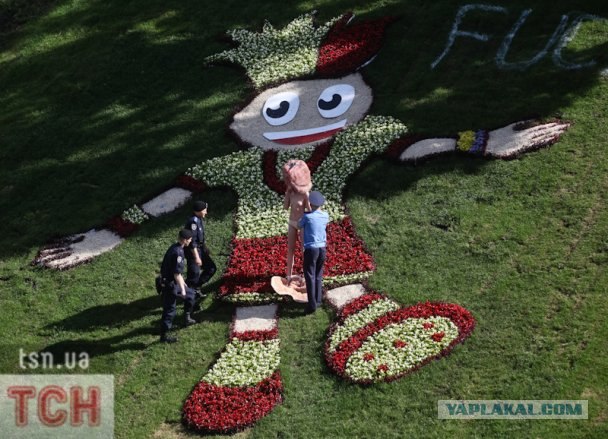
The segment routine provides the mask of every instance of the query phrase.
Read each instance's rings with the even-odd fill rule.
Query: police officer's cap
[[[207,203],[203,201],[195,201],[193,204],[193,210],[194,212],[198,212],[202,211],[207,208]]]
[[[179,231],[179,235],[178,235],[180,239],[185,240],[189,239],[193,237],[193,234],[191,230],[185,229],[183,229]]]
[[[311,205],[317,206],[321,206],[325,203],[325,199],[323,195],[320,192],[316,191],[312,191],[309,195],[309,201]]]

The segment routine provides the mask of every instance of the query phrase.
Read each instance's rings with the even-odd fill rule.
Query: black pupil
[[[342,99],[340,95],[338,94],[333,94],[332,98],[330,101],[326,101],[323,99],[319,99],[318,103],[318,107],[322,110],[331,110],[336,108],[341,103]]]
[[[283,117],[288,111],[290,106],[288,101],[283,101],[279,104],[279,108],[275,109],[269,108],[266,109],[266,113],[269,117],[277,119]]]

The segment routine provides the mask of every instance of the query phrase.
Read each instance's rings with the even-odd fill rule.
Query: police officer
[[[183,229],[179,233],[177,242],[170,246],[164,256],[161,267],[162,301],[161,333],[160,338],[161,342],[173,343],[177,341],[176,337],[167,336],[176,314],[176,302],[178,297],[184,300],[185,323],[186,327],[197,322],[190,317],[195,301],[195,292],[191,288],[187,287],[182,275],[185,263],[185,259],[184,248],[191,243],[193,234],[191,230]]]
[[[201,286],[210,280],[217,270],[216,265],[209,255],[209,251],[205,243],[205,228],[204,219],[207,214],[207,203],[203,201],[195,201],[193,204],[193,214],[188,219],[185,224],[185,229],[192,231],[193,235],[192,241],[185,249],[185,255],[187,260],[188,270],[186,284],[193,289],[199,290]]]

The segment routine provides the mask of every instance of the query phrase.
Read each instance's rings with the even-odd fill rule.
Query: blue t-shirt
[[[304,248],[320,248],[326,246],[326,226],[329,222],[329,216],[327,212],[318,209],[311,212],[305,213],[299,221],[299,227],[303,229],[303,240]]]

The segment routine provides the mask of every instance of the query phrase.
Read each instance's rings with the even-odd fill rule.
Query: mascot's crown
[[[333,19],[321,26],[315,26],[313,13],[300,16],[281,29],[275,29],[269,22],[265,22],[260,33],[238,28],[227,32],[238,47],[208,57],[206,61],[212,63],[225,61],[243,66],[256,89],[261,89],[265,87],[300,78],[313,77],[338,77],[355,71],[373,59],[379,49],[386,25],[394,19],[387,17],[361,23],[351,26],[352,12]]]

